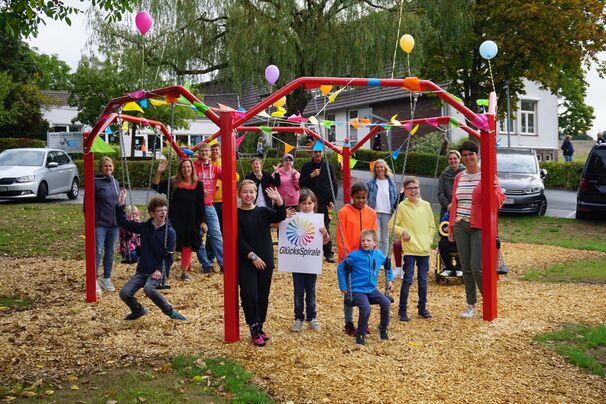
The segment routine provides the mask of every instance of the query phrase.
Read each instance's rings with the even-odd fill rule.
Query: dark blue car
[[[606,143],[601,143],[594,146],[590,152],[583,169],[577,195],[576,219],[588,219],[592,217],[606,219]]]

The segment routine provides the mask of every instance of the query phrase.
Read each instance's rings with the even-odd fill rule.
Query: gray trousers
[[[170,315],[173,309],[156,288],[156,286],[162,281],[152,279],[151,274],[148,275],[136,272],[129,280],[119,293],[120,297],[128,306],[131,310],[132,313],[139,313],[143,309],[141,305],[134,296],[139,289],[143,288],[145,295],[150,298],[153,302],[157,306],[162,310],[165,315]]]
[[[462,270],[467,302],[470,305],[475,305],[477,301],[476,286],[482,295],[482,230],[470,228],[469,222],[460,221],[455,223],[454,228],[454,236],[458,252]]]

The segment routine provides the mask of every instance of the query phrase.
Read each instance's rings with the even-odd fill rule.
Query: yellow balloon
[[[414,47],[415,43],[415,41],[411,34],[404,34],[400,39],[399,43],[402,50],[407,53],[411,53]]]
[[[280,108],[285,105],[286,101],[286,97],[284,96],[278,100],[273,104],[276,108]]]
[[[330,85],[321,85],[320,88],[321,93],[325,96],[327,96],[330,92],[332,90],[332,86]]]

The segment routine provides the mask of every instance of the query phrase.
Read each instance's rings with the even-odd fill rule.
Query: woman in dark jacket
[[[280,166],[274,166],[274,173],[271,174],[262,170],[263,163],[261,158],[253,158],[251,164],[253,171],[247,175],[245,178],[253,181],[257,187],[258,191],[255,202],[256,206],[265,206],[269,208],[273,208],[273,202],[265,191],[270,187],[280,187],[280,176],[275,174],[279,167]]]
[[[566,162],[570,162],[573,160],[574,148],[571,142],[571,136],[567,135],[565,138],[561,147],[561,149],[563,152],[564,158]]]
[[[438,191],[438,197],[441,207],[440,218],[444,216],[452,199],[452,190],[455,178],[458,173],[465,170],[465,168],[461,163],[461,154],[456,150],[450,150],[447,155],[449,167],[446,168],[441,174],[439,178]]]

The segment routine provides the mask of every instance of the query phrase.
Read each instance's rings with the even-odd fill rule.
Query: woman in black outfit
[[[157,192],[169,195],[170,190],[169,210],[168,214],[170,222],[176,233],[176,250],[181,252],[181,280],[185,282],[191,281],[186,271],[190,271],[192,251],[197,251],[201,243],[201,237],[200,228],[203,232],[207,231],[205,214],[204,193],[202,182],[198,180],[193,163],[189,160],[182,160],[179,165],[177,174],[169,179],[160,181],[161,176],[167,165],[167,160],[161,160],[154,178],[153,187]]]
[[[250,328],[252,342],[257,346],[264,346],[269,338],[263,330],[263,324],[266,318],[269,295],[274,265],[273,252],[273,243],[270,232],[270,224],[280,222],[286,218],[286,210],[282,199],[275,188],[268,188],[266,192],[269,197],[274,203],[276,210],[265,207],[256,206],[257,190],[255,183],[250,180],[245,180],[239,185],[238,194],[241,201],[241,206],[238,210],[238,233],[237,237],[238,253],[238,283],[240,287],[240,295],[246,322]]]
[[[252,172],[244,177],[254,182],[257,188],[257,198],[254,203],[258,206],[265,206],[271,208],[273,207],[273,203],[265,191],[271,187],[280,187],[280,175],[277,174],[277,170],[280,166],[274,166],[274,172],[271,174],[262,170],[263,163],[261,158],[254,157],[251,162]]]

